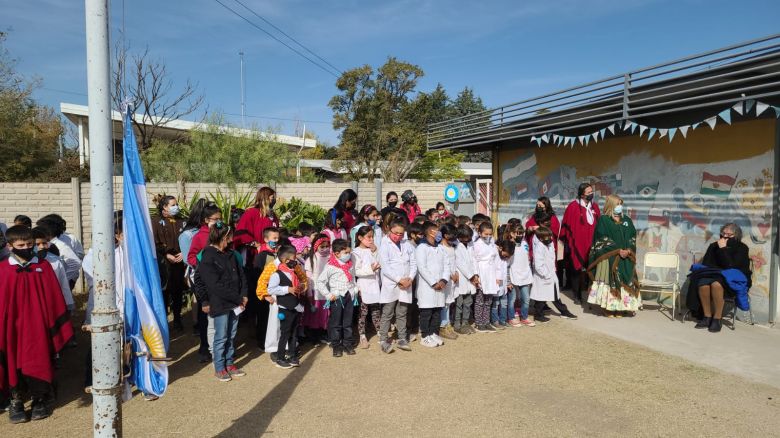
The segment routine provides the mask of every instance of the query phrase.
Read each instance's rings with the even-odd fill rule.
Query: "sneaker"
[[[506,328],[506,324],[496,323],[491,323],[490,326],[491,326],[496,330],[505,330]]]
[[[451,334],[448,330],[448,326],[444,326],[446,327],[441,327],[437,336],[441,338],[452,340],[457,339],[457,334],[454,333],[454,330]]]
[[[274,353],[270,353],[270,358],[273,363],[275,363],[278,359],[277,353],[273,352]]]
[[[560,317],[564,319],[576,320],[578,317],[570,312],[568,311],[564,312],[566,313],[561,313]]]
[[[364,349],[368,349],[369,347],[369,342],[368,342],[366,337],[361,335],[359,343],[359,348]]]
[[[520,325],[526,327],[532,327],[536,326],[536,323],[534,321],[527,319],[520,321]]]
[[[282,369],[290,369],[294,367],[287,361],[288,360],[283,359],[279,359],[275,362],[275,366]]]
[[[473,326],[469,325],[468,327],[467,325],[468,331],[469,329],[470,334],[474,334],[478,332],[477,331]]]
[[[228,382],[232,380],[231,376],[230,375],[227,371],[228,370],[224,370],[220,371],[216,371],[215,376],[219,381],[224,382]]]
[[[33,400],[31,414],[31,420],[40,420],[48,417],[52,414],[54,406],[54,402],[53,398],[48,400]]]
[[[431,337],[433,336],[430,336],[423,338],[420,343],[423,346],[431,348],[434,348],[438,346],[438,343]]]
[[[418,334],[416,333],[412,333],[408,335],[409,339],[408,342],[411,342],[409,343],[416,341],[418,338]]]
[[[355,348],[350,345],[344,347],[344,352],[348,355],[355,355],[356,353]]]
[[[547,317],[543,315],[542,315],[534,317],[536,323],[546,323],[550,321],[550,318]]]
[[[380,347],[381,351],[388,354],[392,352],[394,348],[393,344],[392,343],[387,341],[384,341],[380,343]],[[403,342],[408,346],[408,342],[404,340]],[[401,342],[400,340],[399,343]]]
[[[343,354],[342,347],[339,345],[331,347],[333,348],[333,357],[342,357]]]
[[[143,399],[145,400],[143,401],[154,401],[159,399],[159,396],[158,396],[151,394],[145,394]]]
[[[521,320],[518,318],[516,318],[509,321],[509,325],[513,327],[521,327],[522,325]]]
[[[447,327],[447,333],[455,339],[459,338],[458,337],[458,335],[455,331],[452,325],[448,324]]]
[[[468,335],[472,333],[471,328],[468,326],[464,326],[466,325],[459,327],[454,331],[462,335]]]
[[[409,342],[404,340],[401,340],[397,342],[397,348],[404,351],[410,351],[412,350]]]
[[[434,333],[429,336],[436,342],[438,346],[444,345],[444,341],[439,335]]]
[[[238,368],[234,365],[229,365],[226,370],[232,378],[233,377],[241,377],[246,376],[246,374],[242,369]]]
[[[296,357],[297,358],[292,358],[287,361],[292,367],[299,367],[300,365],[300,360]]]
[[[12,424],[16,424],[28,422],[29,419],[25,410],[24,403],[20,400],[11,400],[9,408],[9,419]]]
[[[490,323],[485,326],[492,331],[497,331],[497,329],[496,325]]]

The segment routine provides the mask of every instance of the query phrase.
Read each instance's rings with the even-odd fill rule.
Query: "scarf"
[[[288,274],[291,279],[294,288],[298,287],[300,281],[296,272],[285,264],[280,262],[277,268],[278,270],[286,274]]]
[[[582,199],[578,199],[578,202],[580,206],[585,208],[587,221],[589,225],[593,225],[594,223],[594,212],[592,206],[592,202],[583,201]]]
[[[342,263],[334,256],[336,255],[332,253],[328,262],[329,265],[334,266],[342,270],[346,276],[349,282],[353,282],[353,278],[349,270],[352,268],[352,262],[351,258],[347,263]]]

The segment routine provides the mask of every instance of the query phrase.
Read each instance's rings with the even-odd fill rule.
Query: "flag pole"
[[[113,159],[109,46],[109,17],[108,0],[85,0],[87,70],[89,125],[91,209],[94,292],[94,308],[92,312],[91,339],[92,363],[93,429],[95,437],[117,437],[122,435],[121,395],[121,355],[122,341],[120,333],[122,322],[116,305],[113,210]]]

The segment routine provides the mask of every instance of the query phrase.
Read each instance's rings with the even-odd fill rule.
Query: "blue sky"
[[[243,0],[248,6],[342,70],[368,64],[377,67],[390,55],[420,65],[426,73],[418,88],[427,92],[441,82],[452,96],[466,86],[472,87],[489,108],[652,64],[779,32],[780,4],[777,0],[587,0],[459,1],[314,1],[284,0],[270,2]],[[335,79],[232,14],[214,0],[124,0],[126,40],[135,50],[148,46],[151,56],[163,60],[179,85],[188,78],[199,84],[210,110],[240,114],[239,51],[246,53],[247,115],[305,120],[307,129],[332,144],[338,144],[337,132],[332,129],[328,101],[336,92]],[[18,70],[25,75],[41,77],[44,88],[35,93],[40,102],[59,108],[59,101],[86,104],[84,5],[81,0],[0,0],[0,28],[12,30],[6,45],[18,60]],[[257,118],[246,119],[262,126],[274,126],[287,135],[295,130],[295,122]],[[111,6],[113,36],[119,39],[122,19],[122,0],[113,0]],[[243,10],[243,14],[268,30],[272,29]],[[231,0],[222,1],[239,11],[241,7]],[[233,122],[240,123],[240,117],[228,116]]]

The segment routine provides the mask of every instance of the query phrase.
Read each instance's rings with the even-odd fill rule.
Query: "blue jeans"
[[[528,319],[529,309],[530,296],[530,292],[531,284],[520,286],[514,285],[513,290],[520,302],[520,319],[524,320]]]
[[[491,323],[498,323],[504,326],[507,322],[506,313],[508,299],[508,295],[504,294],[503,296],[495,296],[491,308]]]
[[[445,304],[445,306],[441,309],[440,318],[441,318],[440,327],[446,327],[450,322],[449,318],[450,304]]]
[[[228,366],[232,366],[233,364],[235,350],[234,341],[237,332],[238,324],[238,317],[232,310],[227,313],[213,318],[214,329],[213,352],[213,359],[214,367],[216,372],[224,371]]]

